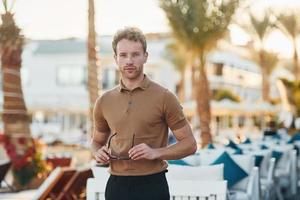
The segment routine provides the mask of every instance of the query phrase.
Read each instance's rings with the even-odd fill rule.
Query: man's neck
[[[122,82],[127,89],[132,90],[140,85],[141,81],[142,82],[144,78],[144,74],[142,74],[142,75],[138,77],[135,79],[127,79],[122,77],[121,80],[122,78]]]

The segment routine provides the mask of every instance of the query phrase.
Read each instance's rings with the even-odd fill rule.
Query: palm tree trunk
[[[263,69],[262,72],[262,89],[263,101],[268,102],[269,102],[270,98],[269,96],[270,90],[269,81],[269,77],[265,69]]]
[[[294,37],[293,42],[293,46],[294,50],[293,54],[294,68],[295,79],[298,80],[300,79],[300,72],[298,60],[298,54],[296,40]]]
[[[4,125],[4,132],[11,140],[11,141],[16,147],[17,154],[22,155],[27,148],[27,143],[28,145],[32,144],[32,140],[30,132],[30,120],[25,103],[22,89],[20,67],[21,69],[21,57],[23,45],[23,37],[19,35],[13,39],[9,39],[6,41],[1,41],[1,52],[2,74],[3,105],[3,110],[2,117]],[[13,20],[13,14],[7,13],[2,16],[3,26],[11,24]],[[22,138],[26,140],[26,145],[20,145],[18,142],[19,138]],[[20,30],[16,27],[13,27],[17,30]]]
[[[178,90],[178,94],[179,100],[182,104],[185,100],[185,77],[186,73],[184,72],[186,72],[185,67],[184,69],[180,71],[180,80]]]
[[[88,21],[88,45],[87,43],[88,49],[88,81],[89,103],[89,111],[90,127],[89,134],[91,135],[93,131],[94,124],[93,123],[93,110],[95,102],[99,94],[98,92],[101,90],[98,80],[98,70],[100,70],[99,62],[97,54],[96,41],[95,20],[94,16],[95,14],[94,4],[94,0],[89,0]]]
[[[3,101],[3,109],[2,118],[4,125],[4,132],[9,140],[5,144],[6,150],[12,162],[14,174],[18,172],[20,169],[26,166],[33,161],[28,159],[28,156],[36,152],[36,148],[30,133],[30,122],[31,120],[26,107],[22,87],[21,74],[20,70],[21,68],[23,43],[24,41],[23,37],[20,33],[20,29],[15,24],[13,16],[10,12],[7,12],[2,15],[1,35],[1,39],[0,43],[1,47],[1,58]],[[20,181],[19,177],[14,176],[13,183],[16,188],[20,189],[24,187]],[[29,177],[27,181],[34,179],[34,175]]]
[[[197,82],[197,91],[198,91],[196,95],[197,108],[200,119],[200,129],[201,133],[202,147],[203,147],[212,142],[212,139],[210,127],[211,116],[210,103],[210,93],[209,84],[206,73],[205,68],[205,61],[203,53],[201,54],[200,55],[200,65],[199,67],[200,71]]]
[[[196,64],[194,63],[192,63],[191,68],[191,74],[192,90],[192,99],[196,99],[197,97],[196,98],[197,91],[196,93],[197,89],[197,86],[196,88],[197,84],[197,75]]]
[[[264,51],[260,51],[259,55],[261,71],[262,71],[262,97],[263,101],[268,102],[269,100],[269,92],[270,88],[269,83],[269,78],[268,74],[267,69],[268,66],[265,66],[265,58],[263,52]]]

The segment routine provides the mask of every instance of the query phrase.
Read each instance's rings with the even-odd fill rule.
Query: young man
[[[113,89],[105,93],[97,99],[94,110],[94,122],[95,128],[92,141],[92,151],[96,161],[102,164],[109,164],[111,175],[107,183],[105,195],[106,200],[170,200],[169,192],[165,174],[167,167],[167,163],[163,160],[178,159],[194,153],[197,149],[195,140],[190,127],[182,111],[182,108],[173,94],[158,84],[150,80],[143,72],[143,66],[146,62],[148,56],[145,36],[138,28],[129,27],[116,32],[112,43],[115,61],[120,71],[121,77],[119,85]],[[170,146],[167,146],[168,136],[168,128],[171,129],[178,142]]]

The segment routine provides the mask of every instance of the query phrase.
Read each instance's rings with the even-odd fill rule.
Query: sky
[[[17,24],[24,29],[23,30],[24,34],[28,37],[36,39],[55,39],[69,37],[74,37],[85,38],[87,34],[87,20],[88,0],[16,0],[14,8]],[[145,32],[165,32],[169,30],[164,16],[164,12],[160,9],[156,0],[95,0],[96,24],[97,34],[102,35],[112,34],[117,30],[123,27],[132,25],[140,27]]]
[[[88,0],[16,0],[13,10],[17,24],[23,29],[23,33],[27,38],[36,39],[57,39],[73,37],[80,38],[86,38],[87,34],[87,20]],[[96,24],[96,30],[98,35],[106,35],[115,33],[119,29],[125,26],[137,26],[145,32],[165,32],[169,31],[168,23],[164,13],[158,6],[158,0],[95,0]],[[279,31],[271,35],[266,44],[267,48],[277,51],[287,57],[291,54],[290,45],[288,41]],[[253,0],[255,3],[255,11],[259,12],[263,8],[270,5],[279,7],[286,6],[295,7],[297,4],[300,8],[300,0]],[[234,26],[230,28],[233,41],[237,44],[244,44],[249,38],[245,32]],[[3,6],[0,9],[3,13]]]

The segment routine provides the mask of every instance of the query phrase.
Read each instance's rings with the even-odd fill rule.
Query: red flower
[[[28,164],[29,158],[23,155],[21,156],[17,156],[17,159],[16,159],[12,162],[13,166],[14,169],[19,170]]]
[[[11,151],[7,151],[7,153],[11,159],[12,161],[16,160],[18,156],[17,155],[16,151],[14,150],[9,150]]]
[[[11,154],[12,152],[16,153],[16,150],[14,145],[9,143],[5,145],[6,150],[7,154]]]
[[[4,134],[0,134],[0,143],[3,143],[5,139],[5,135]]]
[[[25,157],[31,157],[34,153],[34,151],[35,153],[34,148],[30,147],[31,148],[28,148],[24,156]]]

